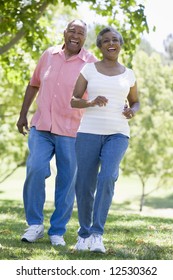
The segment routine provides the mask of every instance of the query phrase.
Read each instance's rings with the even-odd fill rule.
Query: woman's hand
[[[124,106],[126,107],[124,107],[123,115],[128,119],[130,119],[135,115],[133,109],[129,107]]]
[[[89,103],[91,107],[97,106],[102,107],[102,106],[106,106],[107,102],[108,104],[108,99],[106,97],[102,96],[97,96],[96,98],[88,102]]]

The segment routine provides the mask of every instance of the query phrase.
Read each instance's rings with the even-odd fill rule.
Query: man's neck
[[[64,52],[66,59],[68,59],[72,57],[73,56],[79,55],[78,54],[81,50],[77,53],[70,52],[64,48]]]

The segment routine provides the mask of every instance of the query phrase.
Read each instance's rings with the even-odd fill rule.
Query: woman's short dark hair
[[[123,45],[124,41],[122,36],[115,28],[111,27],[108,26],[101,30],[97,36],[96,43],[96,44],[99,49],[101,47],[101,43],[102,37],[105,33],[109,32],[113,32],[117,34],[119,37],[120,45]]]

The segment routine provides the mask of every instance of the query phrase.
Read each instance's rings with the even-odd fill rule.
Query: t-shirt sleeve
[[[83,68],[82,68],[80,72],[87,81],[88,81],[89,77],[89,73],[91,73],[91,67],[93,67],[93,63],[88,63],[86,64],[85,64]]]
[[[132,69],[128,69],[128,74],[130,83],[130,87],[133,87],[136,81],[136,79],[134,71]]]

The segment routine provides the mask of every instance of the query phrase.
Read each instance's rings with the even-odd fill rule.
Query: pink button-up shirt
[[[39,87],[39,92],[36,101],[37,105],[37,109],[31,121],[31,126],[35,126],[37,130],[49,131],[56,134],[66,136],[75,137],[78,129],[83,112],[83,110],[71,108],[70,102],[75,84],[78,77],[80,71],[85,64],[89,62],[93,62],[97,60],[91,53],[82,48],[79,54],[75,55],[70,58],[66,60],[65,56],[64,51],[60,46],[55,46],[57,47],[52,47],[46,50],[41,57],[36,67],[32,77],[29,85]]]

